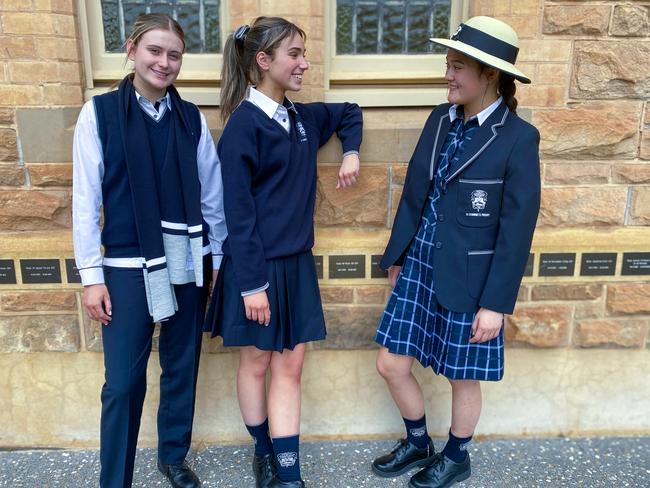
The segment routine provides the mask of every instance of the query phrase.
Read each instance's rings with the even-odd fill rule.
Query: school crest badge
[[[459,25],[457,29],[453,35],[452,34],[451,40],[457,40],[457,38],[462,29],[462,25],[463,24]]]
[[[488,193],[483,190],[473,190],[470,196],[472,208],[477,211],[481,211],[485,209],[487,204]]]
[[[277,460],[281,467],[286,468],[290,467],[295,465],[298,456],[296,452],[284,452],[277,455]]]

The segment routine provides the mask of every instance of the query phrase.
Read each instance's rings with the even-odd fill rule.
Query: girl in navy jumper
[[[160,322],[159,355],[161,369],[158,420],[158,467],[174,486],[199,487],[200,482],[185,461],[191,438],[203,318],[209,282],[217,276],[225,233],[219,165],[214,144],[203,116],[195,105],[182,100],[172,84],[178,75],[185,46],[183,32],[178,23],[165,14],[140,15],[126,44],[127,57],[134,63],[134,73],[121,80],[118,90],[94,97],[83,106],[75,129],[73,151],[73,227],[75,258],[84,287],[83,305],[90,318],[101,322],[106,379],[101,392],[100,487],[121,488],[131,486],[138,433],[146,388],[146,368],[151,349],[155,322]],[[103,210],[103,229],[99,226]]]
[[[431,39],[448,48],[446,77],[449,103],[440,105],[430,114],[411,160],[391,236],[380,265],[389,271],[389,281],[394,288],[376,333],[376,341],[381,345],[376,365],[403,417],[407,435],[391,452],[372,461],[373,472],[383,477],[397,476],[416,466],[427,466],[410,479],[410,488],[443,488],[468,478],[471,472],[467,448],[482,410],[480,381],[499,381],[503,375],[503,315],[512,313],[527,260],[539,208],[540,192],[538,130],[516,116],[515,79],[529,84],[530,80],[514,66],[518,48],[517,34],[507,25],[489,17],[475,17],[460,26],[451,39]],[[411,370],[414,359],[450,380],[452,391],[452,415],[448,441],[443,451],[437,455],[427,433],[423,393]]]
[[[222,117],[227,121],[218,146],[224,184],[224,205],[228,235],[224,245],[224,262],[214,290],[206,324],[229,346],[240,346],[240,362],[237,379],[239,404],[244,422],[255,442],[253,469],[258,487],[304,487],[299,468],[299,435],[301,392],[301,375],[306,343],[324,339],[326,333],[314,261],[311,251],[314,241],[313,222],[316,188],[316,152],[336,132],[342,143],[344,155],[338,178],[337,189],[355,184],[359,169],[358,151],[361,142],[362,114],[356,104],[294,103],[285,97],[285,91],[300,91],[303,75],[309,66],[305,58],[305,33],[297,26],[281,18],[260,17],[250,26],[241,26],[225,44],[221,102]],[[265,378],[268,368],[272,372],[268,396],[265,387]]]

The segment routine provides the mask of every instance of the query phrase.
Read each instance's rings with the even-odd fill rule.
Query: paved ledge
[[[504,440],[489,440],[473,443],[471,448],[473,476],[459,487],[475,488],[584,487],[650,487],[650,437],[622,438],[602,438],[559,438]],[[371,459],[391,448],[392,441],[348,441],[344,442],[308,442],[301,445],[302,475],[310,488],[329,487],[336,488],[359,487],[377,488],[406,487],[408,475],[389,480],[380,479],[370,472],[369,465]],[[22,450],[0,452],[0,485],[14,488],[77,487],[93,487],[97,485],[99,463],[97,450]],[[190,454],[190,460],[203,482],[204,488],[241,488],[254,486],[250,470],[251,446],[211,446]],[[155,449],[140,449],[137,454],[134,488],[165,487],[169,485],[155,469]],[[436,446],[439,450],[445,442],[437,438]]]

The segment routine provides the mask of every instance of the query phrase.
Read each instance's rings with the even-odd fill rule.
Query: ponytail
[[[245,96],[248,85],[248,79],[241,60],[242,56],[241,52],[243,43],[237,40],[232,36],[228,36],[224,47],[223,56],[223,62],[221,74],[221,80],[220,103],[222,122],[226,121]]]
[[[256,56],[259,52],[263,52],[272,57],[276,49],[284,39],[299,35],[305,40],[306,36],[305,32],[299,27],[285,19],[278,17],[262,17],[255,18],[251,26],[240,26],[226,41],[223,54],[223,63],[221,77],[221,94],[220,98],[221,118],[225,122],[245,97],[249,84],[255,84],[261,81],[263,74],[256,61]]]
[[[518,101],[515,97],[516,90],[515,79],[512,75],[507,74],[503,72],[500,72],[499,77],[499,83],[498,90],[499,94],[503,97],[504,102],[510,111],[516,114],[516,110],[518,105]]]

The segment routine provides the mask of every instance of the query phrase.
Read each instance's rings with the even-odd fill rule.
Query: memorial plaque
[[[539,276],[573,276],[575,268],[576,254],[574,253],[543,253],[540,255]]]
[[[650,275],[650,252],[627,252],[623,254],[622,275]]]
[[[371,278],[384,278],[388,276],[388,273],[379,266],[380,260],[381,262],[382,255],[371,255]]]
[[[617,257],[617,253],[582,253],[580,275],[587,276],[611,276],[615,275]]]
[[[355,278],[365,278],[365,255],[333,255],[329,257],[329,278],[332,279]]]
[[[16,276],[14,262],[12,259],[2,259],[0,262],[0,284],[16,284]]]
[[[323,279],[323,256],[321,255],[314,255],[315,267],[316,267],[317,277],[319,279]]]
[[[533,275],[534,263],[534,255],[533,253],[529,253],[529,255],[524,272],[524,277],[529,277]]]
[[[81,278],[74,259],[65,259],[66,272],[67,278],[67,283],[81,283]]]
[[[61,283],[61,274],[60,263],[58,259],[21,259],[20,262],[22,277],[22,283],[27,284],[56,283]]]

